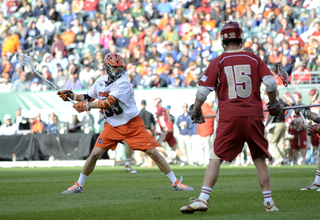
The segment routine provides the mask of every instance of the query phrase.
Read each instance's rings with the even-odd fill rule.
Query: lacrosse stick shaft
[[[36,70],[33,64],[33,63],[28,56],[20,54],[17,54],[17,59],[20,64],[27,67],[30,71],[34,73],[49,84],[52,87],[59,92],[61,91],[57,87],[44,77],[43,77],[41,73]],[[76,102],[69,97],[68,96],[68,100],[72,102],[74,104],[76,104]]]

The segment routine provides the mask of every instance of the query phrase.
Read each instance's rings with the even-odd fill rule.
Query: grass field
[[[82,194],[76,194],[62,195],[61,193],[73,184],[78,178],[82,167],[68,168],[16,168],[0,169],[0,219],[42,219],[63,219],[139,219],[158,220],[169,219],[225,219],[229,220],[254,219],[266,219],[279,220],[288,219],[292,220],[296,219],[303,220],[320,219],[319,209],[320,199],[320,192],[312,191],[300,191],[300,188],[310,185],[310,180],[314,180],[316,166],[270,167],[272,182],[272,195],[280,212],[267,213],[263,205],[263,198],[257,180],[254,166],[243,168],[236,168],[223,165],[218,181],[211,195],[209,207],[207,213],[196,213],[188,215],[180,213],[179,208],[189,203],[189,198],[198,196],[201,189],[205,168],[188,166],[184,167],[171,166],[178,178],[181,174],[184,178],[183,183],[190,185],[195,188],[195,191],[185,192],[173,191],[169,180],[156,168],[137,168],[138,174],[124,173],[124,167],[97,167],[87,180]]]

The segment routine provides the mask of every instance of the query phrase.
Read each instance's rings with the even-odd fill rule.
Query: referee
[[[155,131],[154,127],[155,125],[155,121],[153,116],[150,112],[145,109],[146,107],[146,102],[147,101],[143,100],[141,102],[141,110],[139,114],[143,121],[145,126],[145,128],[153,137],[154,135],[154,131]],[[153,167],[153,160],[149,157],[143,152],[141,152],[143,163],[141,166]]]
[[[144,123],[145,127],[145,128],[148,132],[154,136],[154,131],[155,121],[153,116],[150,112],[145,109],[146,107],[146,102],[147,101],[143,100],[141,102],[141,108],[142,108],[139,114],[139,115],[142,119]]]

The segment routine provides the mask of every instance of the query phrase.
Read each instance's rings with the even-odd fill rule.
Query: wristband
[[[75,93],[73,93],[73,98],[71,99],[76,100],[77,100],[77,94]]]

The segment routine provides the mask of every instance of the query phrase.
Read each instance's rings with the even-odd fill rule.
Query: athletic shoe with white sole
[[[312,182],[312,184],[304,188],[303,188],[299,190],[315,190],[320,191],[320,185],[315,182]]]
[[[206,212],[208,208],[208,204],[209,200],[206,200],[202,198],[198,198],[192,197],[190,200],[191,204],[186,206],[181,207],[180,211],[185,214],[191,214],[197,211],[204,212]]]
[[[273,201],[269,202],[264,202],[264,206],[265,206],[267,212],[275,211],[279,211],[279,210],[275,205]]]
[[[174,190],[179,191],[191,191],[195,189],[191,187],[183,184],[181,183],[183,179],[182,175],[180,178],[180,182],[179,180],[176,180],[175,184],[172,184]]]
[[[125,165],[125,170],[126,172],[130,172],[131,174],[135,174],[138,172],[129,165]]]
[[[62,194],[66,194],[77,193],[82,193],[83,189],[83,186],[81,186],[77,183],[79,182],[75,182],[75,183],[72,187],[68,188],[68,190],[62,192]]]

